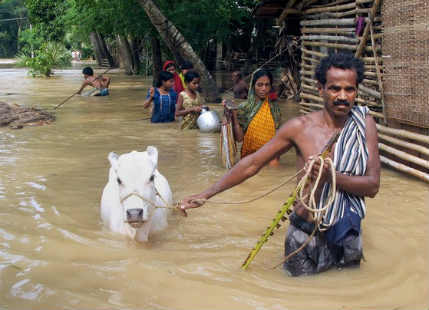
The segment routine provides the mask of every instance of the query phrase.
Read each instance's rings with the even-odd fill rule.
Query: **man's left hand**
[[[322,173],[320,181],[321,185],[332,178],[331,171],[331,161],[329,161],[325,159],[323,164]],[[311,180],[315,181],[318,177],[321,166],[321,162],[320,159],[317,159],[314,164],[310,173],[310,176]]]

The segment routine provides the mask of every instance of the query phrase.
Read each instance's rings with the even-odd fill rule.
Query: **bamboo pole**
[[[318,59],[304,56],[301,56],[301,59],[307,61],[314,63],[319,64],[320,62]]]
[[[411,150],[416,151],[424,155],[429,156],[429,148],[425,147],[424,146],[408,142],[389,136],[381,133],[379,133],[378,136],[381,140],[400,146]]]
[[[323,28],[309,27],[305,27],[301,29],[301,32],[305,34],[308,33],[323,33],[342,34],[354,34],[355,30],[355,28],[354,27],[346,28]]]
[[[343,12],[330,12],[322,13],[307,15],[306,18],[310,19],[314,19],[333,18],[342,18],[348,16],[356,15],[358,12],[357,8],[352,10]]]
[[[394,161],[383,156],[380,156],[380,160],[382,163],[387,165],[400,171],[416,177],[424,181],[429,183],[429,174],[427,174],[423,172],[400,163]]]
[[[300,22],[301,27],[302,26],[310,26],[329,25],[337,26],[350,25],[355,25],[355,20],[354,18],[350,18],[344,19],[346,18],[342,19],[330,19],[310,20],[304,20]]]
[[[369,20],[365,23],[367,23],[364,29],[364,33],[355,53],[355,58],[360,58],[365,48],[367,39],[369,34],[369,25],[372,24],[375,19],[375,16],[381,0],[374,0],[374,1],[373,5],[369,14]]]
[[[380,93],[380,92],[377,91],[367,87],[361,84],[359,86],[359,90],[363,92],[364,93],[368,94],[378,99],[381,99],[382,97]]]
[[[337,1],[326,4],[323,4],[314,6],[314,8],[319,8],[330,7],[334,5],[337,5],[345,3],[350,2],[350,0],[337,0]]]
[[[384,99],[384,88],[383,88],[381,72],[378,64],[377,57],[377,52],[376,52],[374,36],[372,24],[370,24],[370,32],[371,42],[373,50],[373,54],[376,61],[375,62],[377,78],[379,85],[380,94],[382,106],[383,110],[382,110],[384,117],[384,121],[386,125],[387,123],[387,117]]]
[[[373,80],[365,79],[364,79],[362,83],[365,84],[373,85],[378,86],[378,82]]]
[[[356,50],[356,46],[354,45],[341,44],[335,43],[317,42],[302,41],[302,44],[305,46],[324,47],[341,49]]]
[[[289,0],[281,14],[278,19],[277,24],[280,25],[286,18],[289,13],[288,9],[292,8],[295,3],[298,0]]]
[[[350,9],[354,9],[356,6],[354,2],[352,3],[350,3],[342,5],[336,5],[328,7],[318,8],[314,8],[308,9],[303,12],[305,14],[309,14],[327,12],[332,12]]]
[[[358,39],[344,36],[340,36],[320,35],[304,35],[300,37],[303,40],[307,40],[311,41],[316,40],[337,41],[353,43],[358,43],[359,41]]]
[[[407,153],[386,145],[382,143],[378,143],[379,149],[388,153],[395,156],[396,157],[405,160],[409,162],[420,166],[426,169],[429,169],[429,161]]]
[[[306,49],[307,48],[302,47],[301,50],[302,52],[307,54],[310,55],[322,58],[328,56],[328,54],[323,53],[319,52]]]
[[[398,137],[409,139],[423,143],[429,145],[429,137],[425,135],[415,133],[411,132],[401,129],[397,129],[391,128],[378,124],[376,124],[378,131],[384,133]]]

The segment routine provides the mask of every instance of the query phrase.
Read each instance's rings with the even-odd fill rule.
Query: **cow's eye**
[[[150,178],[150,182],[153,182],[154,181],[154,177],[156,176],[152,175]]]
[[[117,179],[117,183],[120,185],[122,185],[122,182],[120,178],[118,177]]]

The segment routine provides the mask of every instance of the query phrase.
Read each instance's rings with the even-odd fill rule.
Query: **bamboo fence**
[[[299,10],[301,17],[300,26],[302,34],[301,39],[301,90],[300,111],[305,114],[323,108],[323,101],[318,92],[314,71],[321,58],[332,52],[344,51],[353,52],[355,56],[361,58],[365,64],[365,77],[358,90],[357,104],[368,106],[371,114],[376,120],[379,133],[381,160],[384,164],[425,181],[429,183],[429,137],[424,134],[414,133],[410,130],[395,129],[388,126],[390,118],[407,121],[408,124],[429,128],[429,73],[429,23],[429,0],[412,0],[408,1],[384,0],[383,8],[380,0],[348,0],[326,1],[321,6],[319,1],[300,1],[288,0],[279,20],[281,23],[285,22],[287,15]],[[392,33],[400,32],[401,36],[390,38],[393,42],[388,56],[383,54],[386,49],[382,44],[389,36],[383,32],[387,18],[392,18]],[[396,45],[401,39],[406,46],[411,46],[414,67],[403,76],[403,68],[409,66],[406,47],[401,51],[395,51]],[[406,102],[401,102],[405,96],[411,97],[416,87],[422,87],[410,107]],[[400,18],[394,17],[399,6],[407,6],[406,15],[402,14]],[[394,22],[405,23],[401,20],[416,15],[407,21],[409,26],[398,27]],[[419,29],[423,43],[416,41],[415,30]],[[357,33],[357,21],[363,22],[362,32]],[[400,58],[399,66],[395,66],[396,58]],[[391,83],[386,83],[385,76],[390,77]],[[391,15],[381,14],[387,10]],[[385,61],[390,65],[386,70]],[[410,23],[418,24],[410,28]]]

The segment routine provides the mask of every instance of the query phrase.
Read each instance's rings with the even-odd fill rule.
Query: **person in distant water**
[[[244,158],[214,185],[199,194],[186,197],[182,200],[181,210],[202,206],[205,200],[238,184],[258,173],[262,167],[274,158],[295,148],[297,170],[305,169],[313,181],[320,177],[320,187],[315,190],[314,197],[319,212],[328,201],[328,194],[333,186],[331,179],[334,172],[336,179],[336,189],[334,201],[327,206],[321,222],[315,222],[312,212],[307,209],[301,201],[297,201],[289,218],[290,223],[285,242],[285,255],[297,253],[284,263],[284,267],[290,275],[295,276],[315,274],[336,267],[359,266],[362,258],[362,241],[361,222],[366,213],[365,197],[373,197],[377,194],[380,184],[380,163],[376,123],[365,106],[357,106],[355,102],[358,92],[358,86],[364,77],[364,63],[352,54],[337,53],[323,58],[317,67],[315,77],[318,82],[318,92],[324,103],[323,108],[317,111],[291,119],[282,126],[274,138],[258,151]],[[321,169],[318,161],[310,171],[308,165],[323,149],[331,138],[339,132],[340,136],[330,153],[335,171],[330,170],[330,161]],[[308,189],[304,189],[304,194],[308,194]],[[304,176],[300,173],[297,180]]]
[[[187,85],[185,79],[184,75],[185,76],[187,72],[194,69],[193,65],[192,63],[188,61],[184,61],[181,65],[181,74],[180,72],[179,76],[182,82],[183,87],[186,89]]]
[[[164,62],[163,69],[163,70],[169,72],[174,75],[173,76],[174,80],[174,84],[173,88],[176,93],[179,94],[184,90],[184,87],[182,81],[179,76],[179,75],[176,71],[176,66],[174,62],[175,61],[168,60]]]
[[[111,77],[105,77],[101,75],[94,77],[94,73],[92,68],[90,67],[85,67],[82,72],[84,76],[85,80],[82,84],[81,88],[78,90],[77,94],[81,94],[84,88],[88,86],[91,86],[95,88],[93,93],[90,95],[95,96],[105,96],[109,95],[109,91],[108,89],[111,81]]]
[[[179,94],[176,111],[176,117],[184,116],[182,122],[181,129],[197,129],[198,127],[196,123],[202,108],[203,99],[198,92],[200,80],[200,76],[197,72],[193,71],[189,71],[185,74],[184,78],[187,85],[187,88]]]
[[[171,122],[175,121],[175,111],[176,107],[177,95],[173,89],[174,83],[174,77],[172,73],[165,71],[161,71],[158,77],[158,80],[156,84],[156,88],[152,87],[149,90],[146,99],[144,103],[144,108],[148,108],[152,103],[152,113],[151,122],[154,123],[167,122]]]
[[[240,104],[237,110],[232,110],[232,117],[234,137],[237,142],[243,142],[241,152],[241,159],[257,151],[276,135],[276,130],[280,124],[281,115],[279,107],[277,103],[271,101],[268,96],[272,88],[273,78],[270,72],[263,69],[254,72],[252,79],[247,101]],[[278,158],[276,157],[269,164],[274,166],[278,164]]]
[[[242,75],[240,71],[233,71],[231,77],[234,85],[233,88],[234,98],[237,99],[247,99],[248,91],[248,87],[247,83],[243,80]]]

